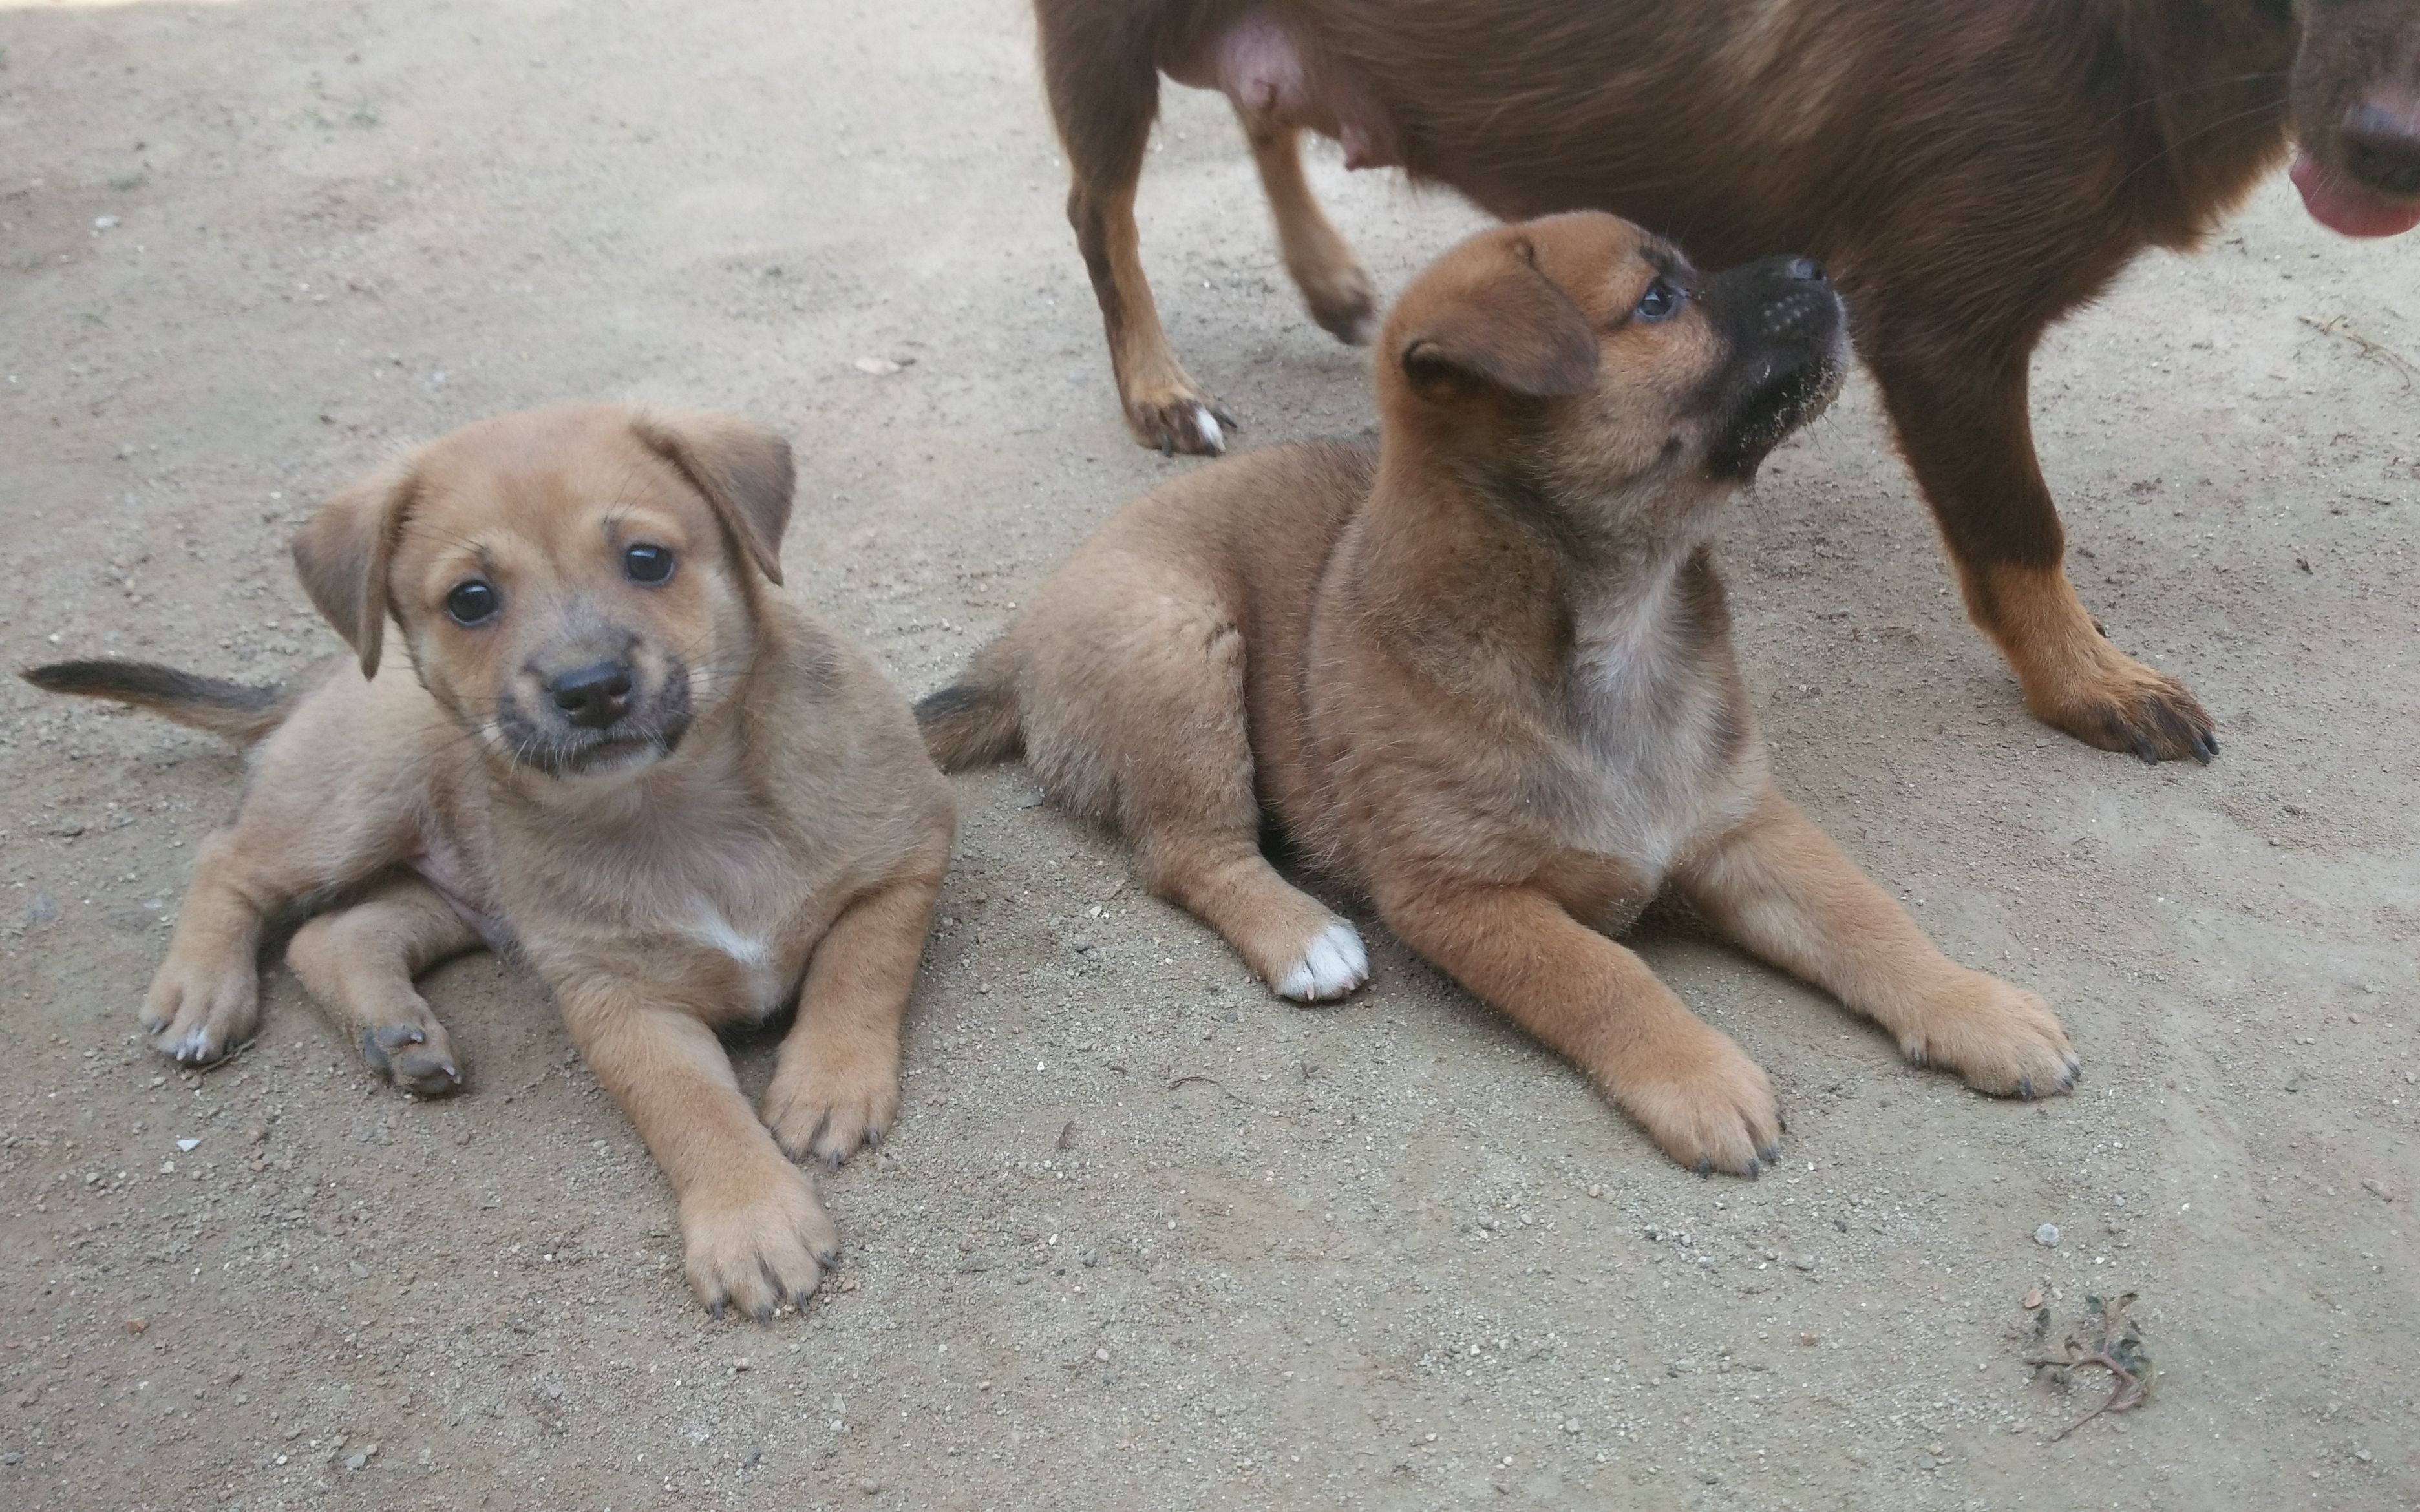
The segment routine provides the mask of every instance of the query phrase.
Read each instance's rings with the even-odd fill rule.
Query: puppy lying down
[[[258,1018],[256,956],[265,923],[285,911],[309,912],[287,952],[291,967],[381,1075],[423,1096],[454,1091],[459,1065],[413,976],[481,943],[523,956],[551,985],[581,1054],[635,1122],[679,1196],[689,1280],[710,1307],[764,1314],[811,1292],[837,1252],[836,1231],[792,1156],[840,1160],[883,1133],[897,1109],[899,1025],[953,837],[952,795],[922,750],[906,702],[868,658],[775,591],[794,482],[790,450],[779,436],[737,419],[582,406],[504,416],[459,429],[353,486],[314,515],[293,544],[302,586],[359,656],[295,687],[250,687],[133,662],[65,663],[26,672],[39,687],[135,704],[252,747],[247,790],[233,824],[208,839],[141,1020],[160,1049],[184,1062],[218,1059],[254,1034]],[[798,1002],[760,1116],[743,1099],[715,1031],[763,1020]]]
[[[2034,995],[1951,963],[1776,789],[1735,664],[1710,546],[1718,514],[1774,446],[1830,401],[1845,357],[1840,302],[1814,263],[1783,257],[1708,277],[1626,222],[1576,213],[1475,236],[1425,272],[1394,308],[1376,349],[1381,440],[1279,447],[1204,467],[1130,504],[1078,550],[963,678],[918,706],[929,748],[950,769],[1023,753],[1057,801],[1123,830],[1147,886],[1217,927],[1279,994],[1312,1000],[1349,993],[1368,972],[1355,929],[1274,871],[1258,847],[1264,817],[1279,822],[1318,871],[1364,894],[1403,940],[1582,1068],[1678,1162],[1752,1176],[1774,1158],[1783,1121],[1766,1073],[1612,939],[1667,886],[1748,949],[1818,984],[1890,1031],[1910,1059],[1950,1066],[1979,1089],[2029,1097],[2070,1088],[2079,1066],[2055,1016]]]

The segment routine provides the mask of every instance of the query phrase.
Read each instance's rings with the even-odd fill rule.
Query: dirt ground
[[[2411,754],[2420,705],[2420,248],[2335,239],[2273,181],[2200,257],[2154,257],[2052,340],[2036,367],[2038,429],[2086,598],[2122,645],[2191,681],[2222,722],[2215,766],[2151,769],[2051,735],[1973,631],[1864,385],[1771,464],[1726,541],[1743,656],[1784,784],[1955,953],[2047,995],[2087,1061],[2079,1096],[2032,1106],[1968,1095],[1818,996],[1675,925],[1643,940],[1667,980],[1772,1069],[1792,1122],[1784,1170],[1754,1185],[1683,1174],[1559,1064],[1382,937],[1372,989],[1321,1011],[1275,1002],[1204,928],[1137,893],[1118,848],[1054,813],[1015,766],[960,780],[962,844],[908,1025],[905,1115],[890,1146],[823,1184],[849,1250],[814,1307],[767,1325],[709,1321],[681,1281],[670,1193],[530,978],[483,955],[440,970],[427,990],[467,1059],[468,1094],[421,1105],[377,1086],[278,970],[257,1044],[223,1070],[178,1072],[132,1033],[197,841],[231,806],[239,764],[200,736],[0,683],[0,1506],[33,1508],[1175,1507],[2409,1508],[2420,1504],[2420,1274],[2412,1203],[2420,1189],[2420,806]],[[290,580],[284,541],[307,508],[404,440],[543,400],[636,395],[752,412],[787,429],[802,460],[791,581],[919,693],[940,682],[1118,501],[1185,467],[1132,447],[1118,422],[1018,0],[0,3],[0,640],[8,665],[116,653],[268,678],[334,646]],[[1247,154],[1219,100],[1172,97],[1143,189],[1145,246],[1178,347],[1262,443],[1367,425],[1366,360],[1311,328],[1278,270]],[[1477,222],[1454,200],[1344,171],[1326,148],[1313,177],[1387,288]],[[2101,1396],[2024,1365],[2079,1327],[2088,1296],[2130,1292],[2159,1376],[2148,1407],[2055,1437]]]

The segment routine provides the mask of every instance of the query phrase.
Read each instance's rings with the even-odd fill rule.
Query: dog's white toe
[[[1336,918],[1315,934],[1306,948],[1303,956],[1276,988],[1280,995],[1299,1001],[1318,1001],[1342,997],[1366,981],[1370,971],[1365,946],[1352,923]]]
[[[1225,442],[1222,428],[1206,405],[1195,404],[1194,409],[1196,426],[1202,440],[1207,453],[1214,455],[1223,454]]]

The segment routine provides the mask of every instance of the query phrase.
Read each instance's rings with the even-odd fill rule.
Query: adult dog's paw
[[[1126,394],[1124,403],[1127,422],[1140,444],[1169,454],[1219,455],[1226,450],[1228,432],[1236,428],[1235,421],[1206,393],[1187,382],[1154,387]]]
[[[2086,743],[2106,749],[2130,753],[2148,763],[2188,759],[2206,764],[2218,751],[2213,720],[2182,681],[2141,664],[2103,640],[2093,644],[2086,665],[2044,687],[2026,686],[2027,707],[2036,717]]]
[[[761,1319],[768,1318],[785,1302],[803,1307],[817,1288],[824,1269],[838,1264],[838,1237],[807,1176],[792,1165],[772,1164],[768,1151],[768,1164],[754,1179],[724,1181],[682,1202],[686,1273],[701,1301],[718,1317],[733,1309]]]
[[[1950,983],[1931,995],[1921,1016],[1900,1033],[1900,1049],[1913,1064],[1940,1066],[1958,1072],[1969,1085],[1988,1093],[2031,1099],[2071,1090],[2080,1073],[2080,1062],[2055,1014],[2037,995],[1988,975],[1962,968]]]

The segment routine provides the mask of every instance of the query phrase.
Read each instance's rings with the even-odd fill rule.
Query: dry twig
[[[2071,1371],[2079,1366],[2093,1365],[2108,1371],[2114,1379],[2111,1395],[2091,1412],[2052,1436],[2055,1443],[2099,1416],[2130,1411],[2143,1404],[2150,1393],[2153,1373],[2152,1363],[2137,1329],[2125,1316],[2137,1295],[2130,1291],[2109,1302],[2094,1295],[2086,1298],[2087,1313],[2097,1319],[2099,1335],[2088,1347],[2071,1335],[2067,1340],[2067,1358],[2036,1358],[2024,1362],[2033,1367]],[[2047,1310],[2039,1316],[2046,1323]]]

